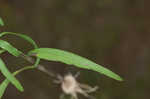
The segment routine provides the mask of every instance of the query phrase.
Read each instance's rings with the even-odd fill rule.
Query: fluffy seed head
[[[70,74],[69,74],[64,77],[64,81],[62,83],[62,88],[64,92],[68,94],[72,93],[76,91],[75,88],[76,90],[77,84],[76,79]]]

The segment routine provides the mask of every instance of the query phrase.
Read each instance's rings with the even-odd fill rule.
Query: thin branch
[[[46,69],[43,65],[39,64],[38,63],[37,69],[43,72],[52,77],[56,77],[56,74],[52,71]],[[26,55],[23,53],[19,56],[26,60],[32,64],[36,63],[35,62],[35,59],[31,57]]]

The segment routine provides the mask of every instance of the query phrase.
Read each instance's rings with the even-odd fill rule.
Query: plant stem
[[[56,74],[52,71],[46,69],[43,65],[39,64],[38,63],[37,69],[43,72],[52,77],[56,77]],[[33,64],[35,63],[35,59],[31,58],[33,57],[28,56],[23,53],[19,56],[21,57],[29,62]],[[35,67],[33,66],[33,68],[37,68]]]

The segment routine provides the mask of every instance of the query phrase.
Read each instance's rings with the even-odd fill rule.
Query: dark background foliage
[[[91,94],[98,99],[148,99],[149,95],[150,81],[149,77],[150,75],[150,32],[150,12],[149,14],[150,5],[149,7],[150,1],[148,0],[0,0],[0,15],[4,20],[6,25],[0,31],[8,31],[22,33],[32,37],[36,41],[40,47],[48,47],[57,48],[73,52],[80,55],[92,60],[108,68],[117,73],[124,78],[125,82],[119,82],[94,72],[89,71],[81,69],[73,68],[70,66],[61,63],[51,62],[42,61],[41,63],[48,69],[58,73],[64,74],[71,70],[74,73],[81,70],[81,74],[79,78],[80,82],[86,83],[92,85],[99,85],[100,87],[98,92]],[[55,84],[52,82],[54,79],[41,72],[37,70],[31,70],[23,73],[17,76],[22,83],[26,91],[23,93],[18,92],[12,85],[9,85],[4,96],[4,99],[59,99],[59,96],[62,92],[59,85]],[[22,66],[30,64],[23,60],[13,57],[6,53],[2,55],[3,58],[11,71],[14,71]],[[31,49],[31,45],[24,41],[20,39],[10,36],[4,37],[18,48],[26,52]],[[1,81],[5,78],[1,76]],[[82,95],[80,98],[82,99]]]

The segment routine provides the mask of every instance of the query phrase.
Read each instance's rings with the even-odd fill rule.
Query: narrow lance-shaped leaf
[[[5,79],[0,85],[0,99],[1,99],[10,81],[7,79]],[[23,68],[18,70],[17,71],[13,73],[13,77],[14,76],[24,71],[29,69],[33,69],[35,67],[31,66],[27,66]]]
[[[38,47],[34,40],[32,40],[32,38],[26,35],[18,33],[10,32],[2,32],[1,34],[0,32],[0,37],[4,36],[5,35],[14,35],[22,38],[32,44],[35,49],[38,48]],[[40,58],[37,57],[36,61],[34,65],[36,67],[37,67],[40,61]]]
[[[5,50],[9,52],[11,54],[17,57],[18,56],[22,53],[14,47],[6,41],[2,40],[0,40],[0,47]]]
[[[9,83],[10,83],[9,79],[6,78],[0,85],[0,99],[1,99]],[[14,75],[14,76],[26,70],[30,69],[34,69],[36,65],[37,66],[38,65],[40,60],[38,58],[33,66],[27,66],[18,70],[12,74]]]
[[[70,65],[74,65],[80,68],[82,68],[92,70],[103,74],[116,80],[121,81],[123,80],[120,76],[114,73],[108,69],[105,68],[100,65],[97,64],[87,59],[72,53],[65,51],[57,49],[51,48],[38,48],[40,49],[36,49],[29,52],[29,55],[32,55],[33,54],[42,59],[48,60],[51,61],[57,61],[65,63]]]
[[[4,23],[1,17],[0,18],[0,25],[3,26],[4,26]]]
[[[24,90],[22,86],[18,80],[12,75],[6,67],[5,64],[1,58],[0,59],[0,70],[5,77],[19,90],[22,91]]]
[[[30,43],[35,47],[33,48],[38,48],[38,47],[34,40],[31,40],[33,39],[28,36],[23,34],[11,32],[2,32],[1,34],[0,32],[0,37],[4,36],[5,35],[14,35],[22,38]]]
[[[33,48],[38,48],[37,44],[33,41],[30,37],[23,34],[8,32],[2,32],[4,33],[0,33],[0,37],[5,36],[3,35],[8,35],[8,34],[17,36],[22,38],[30,43],[35,47]],[[13,51],[10,49],[14,49],[15,53],[18,53],[13,56],[19,56],[21,52],[19,51],[7,42],[3,40],[2,39],[2,43],[1,41],[0,44],[1,46],[0,47],[4,47],[2,48],[4,49],[0,52],[3,52],[7,50],[8,52],[13,54]],[[10,82],[7,78],[0,84],[0,99],[1,99],[7,87]],[[16,75],[24,71],[24,70],[31,69],[35,68],[39,63],[40,62],[40,58],[37,58],[35,64],[32,66],[28,66],[18,70],[12,74],[15,75]]]

